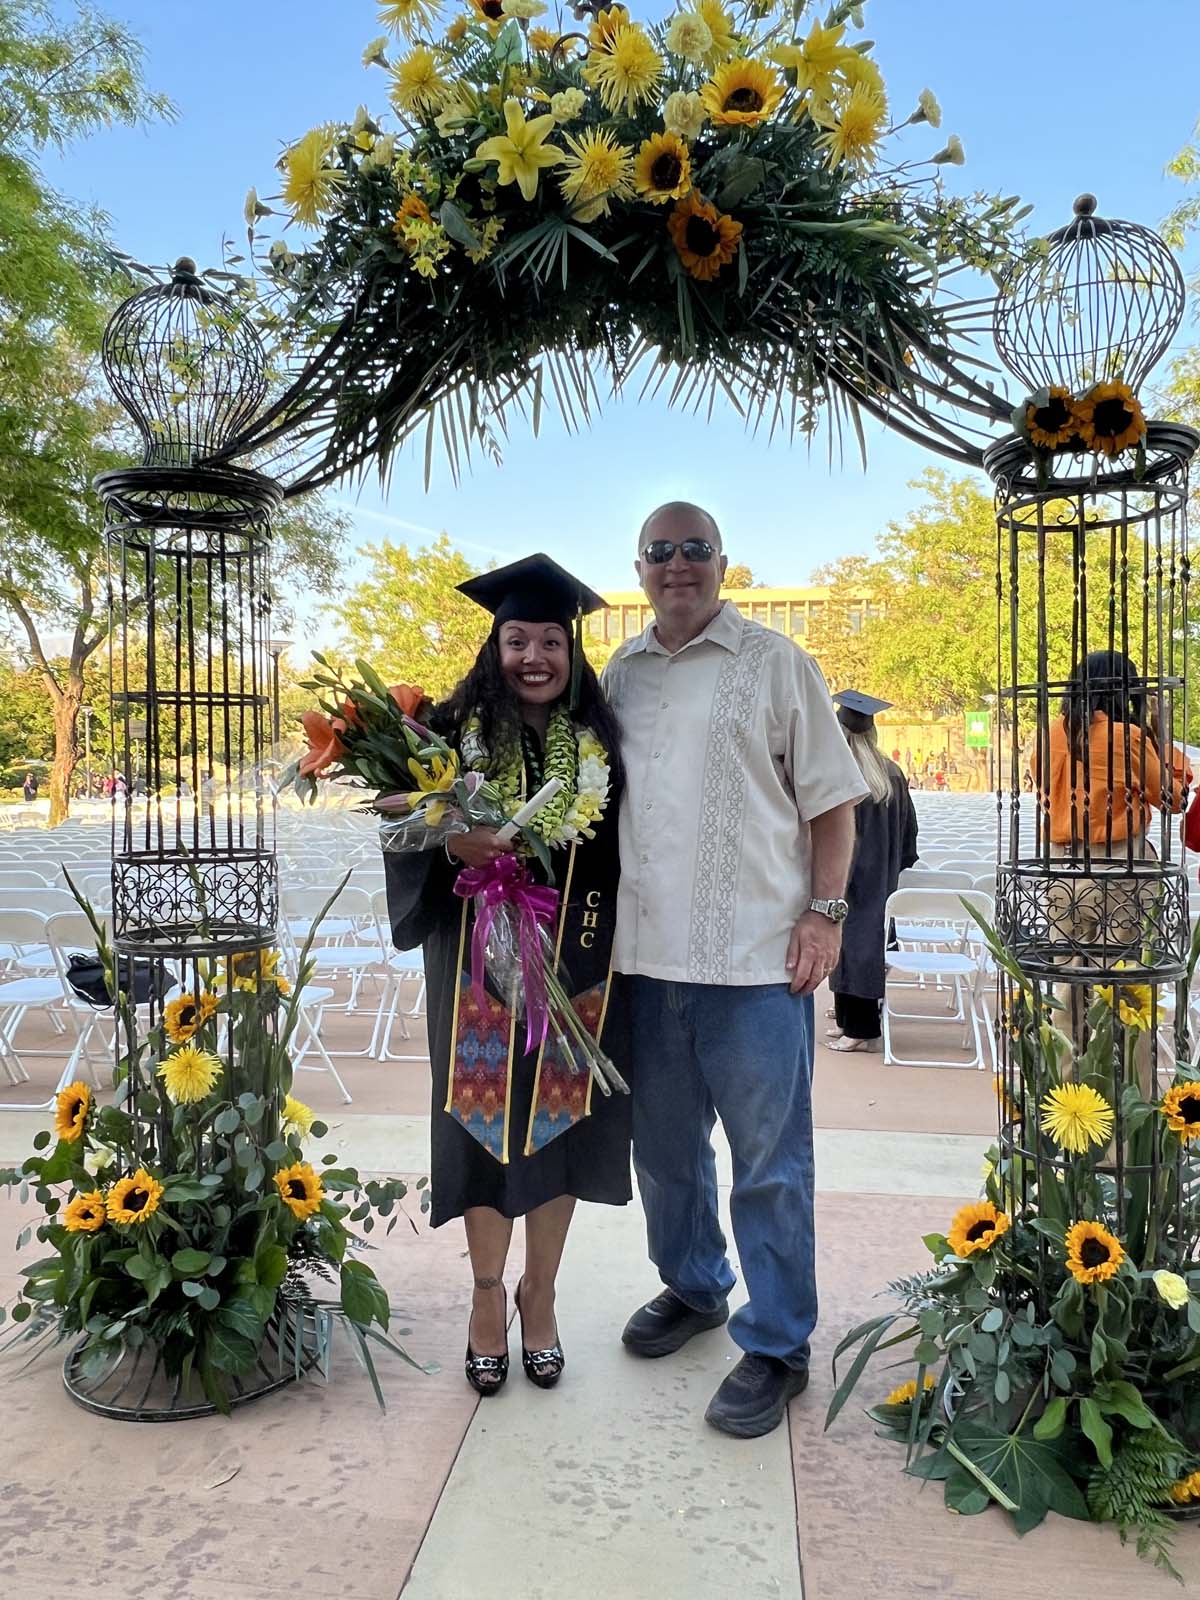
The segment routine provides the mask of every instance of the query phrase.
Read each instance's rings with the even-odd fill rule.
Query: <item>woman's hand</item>
[[[451,834],[445,845],[449,854],[469,867],[476,868],[489,865],[501,856],[511,852],[511,845],[501,842],[497,829],[481,826],[477,826],[464,833]]]

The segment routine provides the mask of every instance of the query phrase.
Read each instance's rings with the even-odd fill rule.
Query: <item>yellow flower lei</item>
[[[611,772],[607,749],[590,729],[574,724],[567,709],[561,705],[552,712],[548,723],[541,781],[557,776],[564,786],[526,826],[552,847],[565,847],[581,836],[590,838],[608,803]],[[465,766],[484,773],[500,790],[505,815],[512,816],[527,799],[525,751],[520,740],[508,740],[493,758],[483,744],[479,716],[473,714],[463,727],[462,752]]]

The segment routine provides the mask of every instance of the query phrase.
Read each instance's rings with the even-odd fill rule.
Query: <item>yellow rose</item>
[[[1180,1310],[1187,1306],[1189,1299],[1189,1287],[1185,1279],[1176,1273],[1162,1270],[1154,1272],[1152,1280],[1160,1298],[1173,1309]]]

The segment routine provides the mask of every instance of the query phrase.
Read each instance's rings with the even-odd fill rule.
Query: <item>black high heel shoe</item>
[[[521,1282],[515,1292],[515,1300],[521,1322],[522,1362],[526,1377],[539,1388],[549,1390],[557,1384],[565,1367],[565,1355],[561,1346],[557,1341],[554,1345],[545,1349],[533,1350],[526,1348],[524,1338],[524,1323],[520,1296]]]
[[[500,1356],[478,1355],[471,1350],[469,1329],[465,1361],[465,1373],[467,1380],[481,1397],[488,1397],[497,1394],[509,1377],[509,1357],[507,1353]],[[507,1328],[507,1292],[505,1288],[505,1324]]]

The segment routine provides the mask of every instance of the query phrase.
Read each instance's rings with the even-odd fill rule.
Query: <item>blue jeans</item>
[[[634,976],[630,983],[633,1069],[633,1158],[647,1221],[649,1253],[667,1287],[695,1311],[713,1311],[724,1302],[736,1282],[718,1217],[715,1158],[709,1135],[719,1115],[734,1158],[731,1223],[750,1301],[729,1320],[730,1333],[741,1349],[776,1357],[800,1368],[808,1363],[809,1339],[817,1320],[813,1203],[814,1195],[811,1094],[814,1025],[812,997],[793,996],[783,984],[740,987],[679,983]]]

